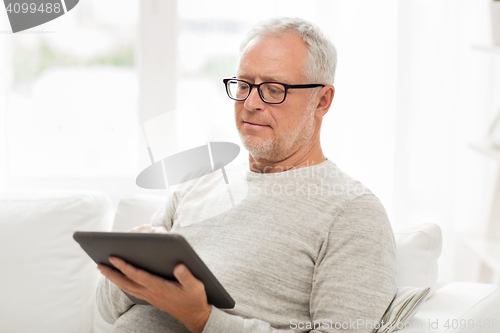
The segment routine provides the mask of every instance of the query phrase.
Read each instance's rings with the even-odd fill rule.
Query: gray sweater
[[[183,235],[236,302],[235,309],[223,310],[213,307],[203,333],[236,332],[248,333],[267,332],[371,332],[373,325],[379,321],[396,293],[395,275],[397,271],[393,233],[383,205],[371,191],[339,169],[332,161],[328,160],[320,164],[278,173],[264,174],[251,172],[247,164],[236,165],[226,169],[230,187],[230,193],[220,171],[178,186],[170,195],[165,205],[156,212],[152,220],[152,225],[163,225],[171,232]],[[114,325],[112,332],[188,332],[184,325],[168,314],[152,306],[135,305],[110,281],[102,276],[97,293],[98,308],[104,319]]]

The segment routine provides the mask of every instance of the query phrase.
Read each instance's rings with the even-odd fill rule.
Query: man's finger
[[[165,227],[161,226],[162,227],[154,227],[154,233],[169,233]]]
[[[168,233],[167,229],[163,226],[153,226],[145,224],[144,225],[138,226],[131,229],[127,232],[136,233]]]
[[[189,289],[195,287],[199,287],[199,284],[203,285],[202,282],[195,278],[189,270],[184,264],[178,264],[174,269],[174,275],[182,287]]]
[[[145,233],[150,232],[150,230],[151,226],[146,224],[138,226],[137,226],[129,230],[128,232],[137,233]]]
[[[127,277],[131,280],[139,285],[144,286],[148,286],[153,283],[158,282],[159,277],[156,276],[146,271],[137,268],[129,264],[123,260],[117,257],[109,257],[110,262],[117,268]]]
[[[97,266],[97,267],[103,275],[121,289],[132,294],[136,292],[142,288],[142,286],[133,281],[123,274],[105,265],[101,264]]]

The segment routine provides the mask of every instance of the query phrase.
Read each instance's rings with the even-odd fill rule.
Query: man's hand
[[[168,233],[167,229],[165,227],[161,226],[153,226],[146,224],[144,225],[138,226],[131,229],[127,232],[138,233]]]
[[[122,290],[140,299],[147,301],[152,305],[170,314],[181,322],[194,333],[201,333],[207,322],[211,312],[211,307],[207,301],[204,284],[194,277],[184,264],[177,265],[174,270],[174,275],[179,282],[169,281],[140,269],[136,268],[118,257],[110,257],[109,259],[112,264],[124,274],[122,274],[105,265],[100,264],[97,267],[101,272],[105,276]]]

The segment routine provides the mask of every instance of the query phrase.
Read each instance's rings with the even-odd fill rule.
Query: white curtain
[[[9,92],[12,75],[11,60],[11,47],[9,38],[5,35],[0,35],[0,110],[0,190],[4,190],[8,188],[8,183],[7,170],[8,166],[6,124],[6,113],[8,92]],[[8,28],[4,25],[0,25],[0,28]]]
[[[461,243],[454,241],[459,235],[484,229],[490,202],[491,185],[494,180],[495,163],[469,148],[469,143],[482,141],[500,98],[491,93],[499,90],[491,75],[495,70],[491,54],[474,50],[473,45],[490,45],[489,1],[456,0],[428,1],[411,0],[399,2],[397,101],[395,146],[394,209],[394,221],[399,224],[436,223],[442,227],[444,240],[442,258],[440,265],[442,279],[474,278],[454,269],[456,252]]]

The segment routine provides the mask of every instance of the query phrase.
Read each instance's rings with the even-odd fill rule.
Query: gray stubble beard
[[[280,137],[272,139],[267,139],[257,143],[251,141],[248,137],[246,138],[238,131],[242,143],[254,160],[258,160],[263,159],[275,162],[281,161],[291,156],[301,147],[310,140],[314,132],[314,119],[315,107],[314,103],[317,94],[313,92],[312,97],[307,107],[307,113],[305,117],[299,120],[299,122],[294,126],[297,130],[292,133],[287,132]]]

